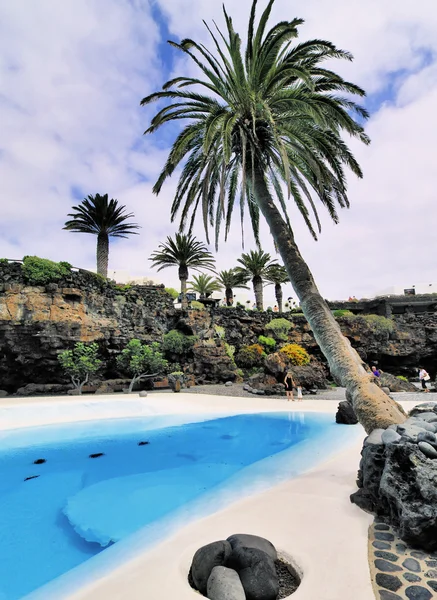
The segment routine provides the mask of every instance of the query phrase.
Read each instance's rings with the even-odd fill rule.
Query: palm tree
[[[217,280],[221,286],[225,288],[225,292],[226,302],[227,306],[232,306],[234,297],[233,292],[234,288],[250,289],[245,285],[249,278],[242,274],[237,272],[235,268],[230,270],[223,270],[218,273]]]
[[[227,238],[234,206],[239,202],[242,221],[247,207],[257,241],[260,211],[266,220],[307,319],[336,379],[346,386],[358,417],[367,430],[403,421],[404,417],[397,406],[368,376],[361,359],[341,332],[339,326],[319,292],[313,277],[297,246],[287,211],[287,200],[293,200],[314,238],[320,223],[315,200],[319,200],[334,222],[338,221],[337,207],[349,207],[345,169],[350,169],[357,177],[362,177],[361,168],[342,137],[344,133],[366,144],[370,142],[361,124],[369,114],[353,100],[366,94],[363,90],[331,70],[323,68],[323,62],[337,59],[352,60],[352,56],[328,41],[312,40],[294,44],[302,20],[283,21],[266,30],[274,0],[269,0],[257,24],[256,19],[257,0],[253,0],[248,27],[247,40],[243,43],[225,9],[226,32],[216,34],[208,27],[215,53],[191,39],[170,43],[197,64],[199,75],[195,77],[181,76],[168,81],[161,90],[143,99],[142,106],[161,99],[168,102],[153,118],[146,133],[153,133],[165,123],[185,120],[189,122],[179,133],[153,190],[158,194],[166,180],[182,165],[171,212],[172,220],[181,208],[181,228],[191,216],[191,225],[199,209],[202,213],[205,230],[214,222],[216,243],[223,222]]]
[[[212,293],[216,292],[221,291],[222,285],[212,276],[204,274],[197,275],[199,276],[193,275],[193,281],[188,283],[190,286],[188,291],[193,291],[199,293],[201,298],[209,298]]]
[[[138,233],[135,230],[139,228],[138,224],[125,222],[134,216],[133,213],[126,214],[124,205],[119,205],[118,200],[114,199],[108,200],[108,194],[103,195],[97,194],[94,196],[90,195],[86,198],[77,206],[71,207],[74,212],[67,215],[73,219],[67,221],[63,229],[75,232],[87,233],[97,235],[97,273],[107,277],[109,253],[109,237],[125,238],[129,235]]]
[[[237,261],[243,266],[235,268],[235,271],[247,280],[251,279],[252,281],[257,310],[262,311],[263,309],[263,285],[270,269],[275,263],[271,258],[270,254],[266,253],[262,250],[258,250],[243,254]]]
[[[268,284],[274,284],[275,288],[275,295],[279,312],[282,313],[282,300],[283,302],[282,284],[288,283],[290,280],[287,271],[284,266],[280,265],[274,265],[269,268],[265,278]]]
[[[153,253],[150,258],[154,267],[159,267],[158,272],[167,267],[178,266],[181,285],[181,300],[182,308],[187,308],[188,304],[186,294],[187,282],[189,274],[189,268],[197,271],[204,269],[214,271],[215,263],[214,259],[212,255],[205,245],[190,234],[177,233],[174,240],[168,235],[166,243],[159,244],[159,249]]]

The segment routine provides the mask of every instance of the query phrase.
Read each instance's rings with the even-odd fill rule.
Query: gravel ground
[[[226,386],[222,384],[203,385],[181,390],[181,393],[200,394],[241,397],[253,398],[254,395],[243,390],[243,384],[237,384],[235,383],[231,386]],[[430,402],[437,402],[437,393],[425,393],[419,390],[415,393],[405,392],[399,392],[391,394],[396,401],[410,401],[415,403]],[[304,395],[303,399],[324,401],[323,400],[339,401],[345,400],[345,389],[340,387],[319,391],[316,395]],[[272,398],[286,398],[283,396],[269,396]]]

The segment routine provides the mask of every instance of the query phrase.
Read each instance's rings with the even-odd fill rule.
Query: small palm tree
[[[263,310],[263,283],[267,276],[271,267],[276,264],[271,258],[270,254],[266,253],[262,250],[259,250],[241,254],[243,255],[237,260],[242,266],[235,269],[237,273],[241,274],[242,276],[252,280],[257,310]]]
[[[231,306],[233,302],[234,295],[233,294],[233,289],[238,288],[249,289],[246,284],[249,278],[245,275],[240,272],[237,272],[235,268],[230,270],[223,270],[218,273],[217,280],[220,285],[225,288],[225,292],[226,302],[227,306]]]
[[[275,295],[279,312],[282,313],[282,300],[283,302],[282,284],[288,283],[290,280],[287,271],[284,266],[280,265],[272,265],[268,271],[264,279],[270,284],[274,284],[275,288]]]
[[[150,258],[154,267],[158,267],[158,272],[167,267],[177,266],[181,285],[181,300],[182,308],[187,308],[188,304],[186,293],[189,273],[189,268],[197,271],[204,269],[214,271],[215,261],[211,253],[205,245],[190,234],[176,233],[174,241],[169,235],[166,242],[159,245],[158,250],[153,253]]]
[[[133,217],[133,213],[126,214],[124,205],[119,205],[118,200],[114,199],[108,200],[108,194],[103,195],[97,194],[94,196],[90,195],[77,206],[72,207],[74,212],[67,215],[73,219],[66,221],[63,229],[75,232],[85,233],[97,235],[97,272],[107,278],[109,254],[109,237],[113,237],[124,238],[137,233],[135,230],[139,228],[139,225],[132,223],[127,223],[127,220]]]
[[[221,291],[222,285],[215,279],[211,276],[206,274],[201,274],[197,276],[194,274],[192,282],[188,282],[189,287],[188,290],[196,292],[200,294],[200,298],[206,298],[210,297],[212,293],[216,292]]]

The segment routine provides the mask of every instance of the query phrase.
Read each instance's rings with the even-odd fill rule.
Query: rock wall
[[[65,279],[39,287],[28,286],[23,279],[20,264],[0,264],[0,388],[12,392],[29,383],[62,383],[66,381],[59,367],[57,355],[60,350],[72,347],[76,341],[97,342],[108,365],[104,377],[116,378],[115,356],[133,336],[145,341],[159,341],[166,332],[175,327],[198,336],[188,370],[199,382],[235,379],[235,367],[226,353],[224,341],[238,349],[243,345],[255,343],[259,335],[266,335],[265,326],[273,318],[278,316],[271,313],[248,312],[243,308],[218,308],[207,311],[175,311],[172,300],[162,287],[137,286],[130,288],[115,285],[87,272],[73,272]],[[433,377],[437,367],[437,313],[394,315],[392,331],[380,330],[361,317],[350,318],[344,317],[339,320],[343,331],[364,360],[377,363],[384,370],[398,374],[414,375],[416,366],[423,364]],[[317,360],[324,361],[305,317],[286,314],[292,324],[287,341],[302,345]],[[225,340],[219,340],[214,330],[215,324],[225,328]]]

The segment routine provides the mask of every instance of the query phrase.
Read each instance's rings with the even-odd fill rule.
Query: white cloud
[[[160,242],[177,228],[169,223],[169,210],[176,183],[174,178],[157,198],[152,195],[152,184],[167,155],[163,138],[141,136],[155,107],[139,109],[141,97],[159,87],[165,78],[158,52],[159,28],[152,18],[148,1],[119,0],[41,0],[37,3],[0,1],[0,256],[17,258],[30,253],[64,260],[88,268],[94,267],[95,239],[91,236],[67,233],[61,229],[74,199],[73,188],[85,194],[108,193],[125,204],[142,226],[140,235],[111,244],[110,268],[161,279],[167,284],[177,287],[177,271],[167,270],[157,276],[147,259]],[[300,247],[325,297],[367,296],[398,281],[410,285],[419,280],[435,281],[435,193],[433,133],[437,125],[435,110],[437,99],[437,10],[434,0],[419,0],[413,3],[395,1],[311,0],[291,8],[288,0],[277,0],[273,19],[302,16],[307,20],[300,37],[324,37],[353,52],[356,61],[342,66],[343,73],[377,95],[392,87],[395,95],[372,118],[368,126],[372,146],[355,148],[366,177],[360,182],[350,179],[351,210],[341,212],[341,225],[333,226],[326,219],[319,243],[312,242],[294,208],[290,209]],[[221,3],[208,0],[158,0],[158,5],[169,20],[171,35],[206,39],[201,19],[222,21]],[[241,251],[237,214],[229,241],[219,247],[218,268],[231,268]],[[243,33],[251,1],[243,0],[227,4],[237,26]],[[274,251],[264,225],[265,250]],[[178,57],[173,69],[180,72],[187,64]],[[200,222],[195,232],[203,237]],[[274,302],[269,291],[266,302]],[[246,249],[251,248],[248,234]]]

